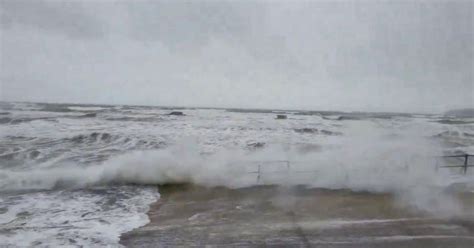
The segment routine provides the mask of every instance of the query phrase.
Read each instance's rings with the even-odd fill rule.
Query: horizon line
[[[394,111],[379,111],[357,110],[348,111],[346,110],[318,110],[314,109],[308,110],[303,109],[281,108],[254,107],[221,107],[205,106],[173,105],[157,105],[135,104],[123,104],[101,103],[69,102],[37,101],[31,100],[18,101],[0,100],[0,102],[13,103],[22,103],[45,104],[84,105],[105,106],[126,106],[143,107],[147,107],[185,109],[214,109],[231,110],[235,109],[240,110],[253,110],[276,111],[306,112],[328,112],[351,113],[356,113],[395,114],[412,114],[433,115],[440,114],[442,113],[426,112],[416,112]],[[459,109],[465,109],[463,108],[456,108]]]

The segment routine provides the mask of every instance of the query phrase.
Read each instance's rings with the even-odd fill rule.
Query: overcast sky
[[[0,100],[127,104],[303,109],[438,112],[449,108],[474,107],[474,1],[331,1],[229,1],[77,1],[1,0],[1,35]]]

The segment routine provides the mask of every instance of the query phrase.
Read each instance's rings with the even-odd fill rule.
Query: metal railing
[[[308,161],[301,161],[279,160],[266,160],[262,161],[240,161],[246,163],[255,165],[256,170],[251,170],[246,173],[257,175],[257,184],[261,182],[263,174],[273,174],[275,173],[280,174],[286,173],[287,175],[291,174],[306,173],[318,173],[320,170],[292,170],[291,165],[294,164],[302,164],[310,162]],[[469,164],[469,157],[474,157],[474,155],[468,154],[460,154],[458,155],[450,155],[440,156],[437,158],[457,158],[464,163],[461,165],[444,165],[440,166],[437,160],[436,169],[437,170],[440,168],[461,168],[463,174],[467,174],[469,167],[474,167],[474,164]],[[270,166],[274,167],[279,164],[284,168],[278,170],[266,171],[262,168]],[[409,166],[402,167],[407,171],[409,170]],[[345,176],[348,177],[348,175]]]
[[[265,174],[279,174],[286,173],[287,175],[291,174],[306,173],[315,173],[319,171],[315,170],[292,170],[291,168],[291,164],[299,164],[308,163],[305,161],[300,161],[278,160],[266,160],[264,161],[245,161],[245,163],[248,163],[253,164],[256,166],[256,170],[247,172],[247,173],[252,174],[256,174],[257,176],[257,184],[259,184],[262,179],[262,175]],[[268,171],[261,170],[265,167],[278,165],[276,164],[282,164],[284,168],[284,169]]]
[[[474,167],[474,164],[470,164],[468,163],[469,159],[469,157],[474,157],[474,155],[468,154],[461,154],[457,155],[450,155],[440,156],[443,158],[456,158],[463,159],[463,164],[461,165],[450,165],[438,166],[437,164],[437,169],[440,168],[462,168],[462,170],[463,174],[467,174],[467,171],[469,167]]]

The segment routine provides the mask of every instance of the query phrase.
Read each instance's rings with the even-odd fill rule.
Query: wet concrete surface
[[[127,247],[431,247],[474,247],[474,221],[470,218],[436,218],[432,215],[419,211],[402,207],[396,201],[395,196],[388,194],[359,193],[346,190],[309,189],[302,187],[259,186],[240,189],[231,189],[220,187],[210,188],[188,185],[171,185],[160,187],[161,198],[149,210],[150,224],[122,235],[121,244]],[[474,200],[472,195],[464,196],[464,202],[472,207]]]

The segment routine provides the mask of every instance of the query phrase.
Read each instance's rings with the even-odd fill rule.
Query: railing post
[[[261,165],[259,164],[258,163],[257,177],[257,184],[259,184],[260,178],[261,169]]]
[[[467,174],[468,162],[469,155],[467,154],[465,154],[464,169],[464,174]]]

